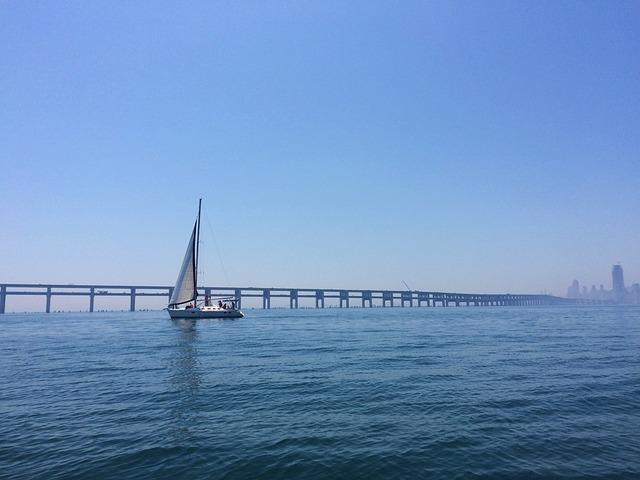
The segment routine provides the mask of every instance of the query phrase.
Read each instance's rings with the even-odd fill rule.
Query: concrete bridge
[[[235,296],[241,309],[243,298],[262,298],[262,308],[269,309],[273,298],[287,298],[290,308],[298,308],[300,298],[315,299],[315,308],[324,308],[326,300],[336,300],[339,307],[393,307],[478,306],[517,306],[575,304],[582,303],[586,304],[605,303],[592,301],[561,298],[549,295],[521,294],[480,294],[420,291],[412,290],[328,289],[252,287],[226,287],[201,287],[198,292],[215,297]],[[165,297],[168,301],[173,290],[173,286],[137,285],[102,285],[98,284],[86,285],[64,284],[0,284],[0,314],[5,313],[7,299],[12,296],[44,296],[45,312],[50,312],[52,296],[87,296],[89,311],[94,312],[95,297],[129,297],[129,311],[136,311],[136,298],[141,297]]]

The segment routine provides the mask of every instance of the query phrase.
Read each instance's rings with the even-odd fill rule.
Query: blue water
[[[308,479],[478,478],[505,479],[556,478],[640,478],[640,307],[595,307],[469,308],[353,309],[248,311],[246,319],[174,323],[161,312],[97,314],[15,314],[0,316],[0,478],[21,479],[303,478]]]

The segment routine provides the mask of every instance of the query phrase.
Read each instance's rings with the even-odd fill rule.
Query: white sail
[[[183,261],[169,304],[171,306],[186,303],[196,299],[197,295],[196,264],[196,239],[197,223],[196,221]]]

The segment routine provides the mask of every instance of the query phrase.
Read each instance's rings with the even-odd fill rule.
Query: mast
[[[199,202],[197,222],[197,231],[195,247],[196,248],[195,257],[195,281],[194,285],[196,292],[196,299],[197,297],[197,279],[198,269],[199,251],[200,247],[199,243],[200,239],[200,228],[201,206],[202,200],[200,197]]]

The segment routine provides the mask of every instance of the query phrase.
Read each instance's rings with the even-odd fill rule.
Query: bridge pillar
[[[413,296],[412,292],[400,292],[401,298],[401,306],[404,307],[406,302],[408,302],[410,307],[414,306],[413,305]]]
[[[428,294],[422,293],[419,292],[417,295],[417,301],[418,307],[421,307],[423,301],[426,301],[428,307],[429,305]]]
[[[315,307],[318,308],[323,308],[325,307],[324,296],[324,291],[322,290],[316,290],[315,297]]]
[[[393,292],[386,291],[382,291],[382,306],[385,307],[387,306],[387,302],[389,302],[391,308],[392,307],[394,306],[393,301]]]
[[[90,294],[89,311],[92,312],[94,311],[94,305],[95,293],[95,289],[96,288],[92,287],[90,289]]]
[[[298,291],[297,289],[293,289],[291,290],[290,291],[290,307],[291,309],[296,308],[297,310],[298,306]]]
[[[370,291],[363,291],[362,294],[362,308],[365,308],[367,302],[369,303],[369,307],[372,308],[372,292]]]
[[[343,306],[343,301],[345,302],[346,308],[349,308],[349,292],[345,290],[341,290],[340,292],[340,296],[339,300],[340,302],[339,307],[342,308]]]
[[[135,288],[131,288],[130,291],[130,311],[133,312],[135,311],[136,295],[136,290]]]
[[[48,287],[46,293],[46,313],[50,313],[51,305],[51,295],[52,297],[51,291],[51,287]]]
[[[270,290],[268,289],[264,289],[263,292],[263,309],[270,309]]]
[[[235,290],[236,304],[238,309],[239,309],[243,308],[241,306],[242,297],[240,288]]]
[[[174,290],[174,287],[170,287],[168,290],[168,302],[172,301],[171,300],[172,295]]]
[[[7,288],[5,284],[0,287],[0,314],[4,314],[5,313],[6,301],[7,291],[6,293]]]

